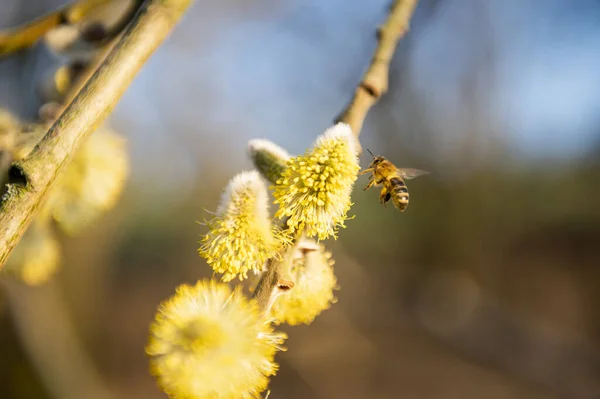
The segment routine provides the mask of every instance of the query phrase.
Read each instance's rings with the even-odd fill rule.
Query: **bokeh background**
[[[362,145],[402,166],[429,170],[433,174],[409,182],[412,202],[405,214],[378,204],[375,190],[362,192],[367,179],[361,176],[353,196],[355,217],[336,241],[327,243],[334,255],[340,287],[338,303],[308,326],[282,328],[289,334],[288,351],[277,356],[282,368],[271,384],[272,399],[445,398],[600,398],[600,46],[600,3],[590,0],[421,0],[406,38],[400,44],[391,69],[390,91],[368,115],[361,137]],[[207,0],[197,1],[171,36],[144,67],[111,116],[109,125],[127,137],[133,170],[119,206],[77,237],[61,237],[65,255],[61,270],[47,285],[35,288],[5,281],[0,292],[0,397],[9,399],[50,398],[164,398],[149,374],[144,350],[148,326],[160,301],[171,295],[177,285],[212,275],[196,251],[208,210],[214,210],[223,187],[236,172],[252,167],[245,151],[249,138],[269,138],[295,154],[304,151],[344,108],[367,66],[376,42],[374,30],[385,19],[390,0]],[[35,83],[56,63],[39,46],[0,61],[0,104],[26,119],[36,114]],[[14,27],[66,3],[48,0],[0,0],[0,28]],[[370,161],[367,153],[360,158],[364,168]]]

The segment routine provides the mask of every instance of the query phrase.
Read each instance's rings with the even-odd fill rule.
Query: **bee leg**
[[[369,168],[364,170],[360,172],[359,171],[359,175],[362,175],[373,171],[375,169],[371,168]]]
[[[377,183],[376,182],[375,180],[370,180],[368,184],[363,190],[364,191],[365,191],[370,188]]]
[[[388,192],[386,187],[383,187],[381,191],[379,200],[382,205],[383,203],[384,207],[386,207],[386,203],[390,200],[391,196],[392,195]]]

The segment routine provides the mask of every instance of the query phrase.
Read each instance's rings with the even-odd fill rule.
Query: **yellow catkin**
[[[53,234],[47,219],[39,218],[34,220],[19,242],[10,256],[2,272],[13,276],[21,280],[25,283],[33,286],[42,284],[48,281],[56,272],[58,268],[60,259],[60,247],[58,242]]]
[[[287,218],[287,226],[292,233],[298,231],[303,232],[309,237],[324,239],[332,236],[336,239],[338,227],[344,227],[344,221],[348,219],[347,213],[352,204],[350,196],[360,168],[359,166],[355,139],[349,126],[342,122],[325,131],[316,141],[313,147],[302,155],[289,159],[281,178],[275,183],[273,195],[279,208],[275,216],[282,219]]]
[[[53,217],[61,228],[69,234],[74,234],[97,219],[108,210],[114,207],[119,199],[129,172],[129,163],[126,148],[126,142],[121,136],[107,129],[101,129],[92,134],[76,153],[72,161],[59,178],[49,198],[47,205],[50,209]]]
[[[228,285],[211,280],[198,281],[195,286],[183,285],[178,288],[175,295],[160,305],[159,311],[150,329],[150,339],[146,350],[151,359],[151,370],[162,390],[173,399],[256,399],[267,388],[269,377],[276,373],[278,366],[274,361],[274,357],[286,337],[283,333],[275,332],[269,323],[265,322],[262,313],[255,302],[246,298],[239,289],[232,292]]]
[[[267,190],[265,183],[257,171],[239,173],[232,179],[223,195],[215,218],[207,223],[209,231],[203,238],[199,253],[217,273],[223,274],[223,281],[229,281],[237,277],[241,280],[247,278],[248,272],[260,273],[267,259],[276,255],[286,239],[272,223],[269,216]]]
[[[291,272],[295,284],[292,290],[279,296],[271,309],[271,314],[276,323],[286,323],[290,325],[309,324],[323,311],[330,308],[331,304],[337,302],[333,292],[337,287],[337,281],[332,267],[334,263],[330,252],[326,251],[324,247],[311,239],[303,239],[297,244],[295,257]]]
[[[115,206],[123,190],[125,182],[129,173],[129,163],[125,139],[121,136],[107,128],[102,127],[92,134],[75,153],[72,160],[58,177],[44,206],[43,212],[50,214],[65,233],[74,234],[93,222],[109,210]],[[21,159],[27,156],[43,136],[46,128],[42,125],[35,125],[33,132],[20,134],[14,153],[15,159]]]

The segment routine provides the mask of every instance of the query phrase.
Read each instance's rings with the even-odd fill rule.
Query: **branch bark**
[[[105,120],[137,73],[154,51],[163,41],[190,5],[193,0],[148,0],[99,67],[82,89],[50,128],[44,137],[27,158],[12,165],[9,171],[9,183],[5,194],[0,201],[0,269],[4,264],[8,257],[33,218],[37,209],[45,199],[58,174],[69,161],[71,156],[81,142]]]
[[[410,21],[419,0],[395,0],[385,23],[378,28],[377,33],[378,43],[369,67],[355,91],[354,96],[346,107],[336,119],[336,122],[343,122],[349,124],[358,139],[366,116],[371,107],[388,91],[389,82],[389,67],[398,43],[409,29]]]
[[[411,18],[419,0],[395,0],[386,21],[377,31],[378,43],[369,67],[358,86],[353,97],[348,105],[335,121],[347,123],[352,129],[357,140],[360,152],[360,144],[358,139],[365,118],[369,110],[388,89],[389,75],[389,67],[398,43],[408,30]],[[282,268],[285,262],[269,259],[254,292],[253,297],[265,312],[269,310],[278,295],[293,288],[294,283],[282,277]]]
[[[272,306],[279,295],[293,289],[295,283],[291,279],[290,275],[292,258],[296,247],[296,241],[280,254],[281,258],[271,258],[266,262],[265,269],[261,276],[251,298],[255,299],[265,314],[268,314]]]

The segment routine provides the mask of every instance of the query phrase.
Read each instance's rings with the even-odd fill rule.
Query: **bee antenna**
[[[368,149],[367,150],[369,153],[370,154],[374,157],[375,157],[373,153]]]

